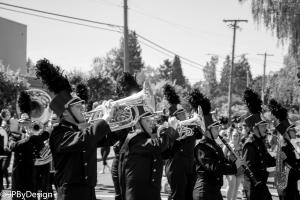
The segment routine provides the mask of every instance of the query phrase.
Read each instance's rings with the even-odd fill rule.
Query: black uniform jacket
[[[262,140],[262,139],[257,138],[254,134],[250,134],[243,147],[243,157],[245,160],[247,165],[252,172],[257,181],[262,183],[255,187],[248,176],[245,175],[245,181],[244,186],[246,193],[247,199],[263,199],[261,200],[267,199],[271,199],[271,195],[266,185],[269,174],[267,170],[268,167],[272,167],[276,165],[276,160],[268,152],[266,146]]]
[[[150,143],[146,143],[151,140],[148,134],[137,130],[129,134],[128,135],[121,149],[120,154],[120,160],[119,169],[122,198],[124,200],[161,200],[160,195],[161,183],[163,167],[163,160],[161,154],[166,148],[173,145],[174,140],[178,137],[178,133],[172,128],[164,129],[160,137],[161,141],[160,146],[155,146]]]
[[[300,159],[297,159],[296,157],[295,150],[293,146],[290,142],[289,140],[285,140],[286,144],[285,146],[282,146],[282,151],[286,154],[287,158],[284,161],[284,163],[287,163],[291,168],[289,172],[288,179],[287,187],[283,192],[283,194],[280,194],[281,200],[300,200],[300,196],[299,194],[297,181],[300,179]]]
[[[175,200],[179,199],[182,200],[188,199],[192,199],[192,194],[194,186],[195,179],[194,160],[194,150],[196,139],[199,139],[202,135],[201,131],[196,127],[191,127],[193,131],[193,135],[185,135],[184,133],[176,140],[171,148],[164,152],[164,157],[167,158],[166,163],[166,175],[171,188],[171,198]]]
[[[234,163],[227,159],[226,159],[220,146],[213,140],[207,137],[203,137],[196,146],[194,151],[195,159],[195,164],[197,176],[197,180],[194,189],[194,199],[198,199],[198,196],[202,197],[205,199],[214,199],[215,195],[217,199],[219,196],[220,190],[223,184],[223,175],[235,174],[237,171],[236,167]]]
[[[55,168],[55,176],[54,181],[58,191],[58,200],[76,200],[87,199],[85,200],[95,199],[95,193],[94,189],[97,179],[97,167],[96,148],[101,145],[101,141],[105,141],[111,131],[107,123],[103,120],[99,120],[95,124],[84,130],[80,130],[74,125],[66,121],[62,121],[58,126],[54,127],[49,139],[50,147],[52,152],[54,168]]]
[[[40,145],[45,140],[46,140],[49,135],[49,133],[45,131],[41,135],[37,136],[33,136],[22,139],[22,133],[11,132],[9,139],[8,145],[10,150],[14,152],[14,159],[12,173],[12,191],[18,191],[23,192],[30,191],[34,192],[34,182],[33,178],[34,162],[35,156],[34,151],[35,153],[35,147]],[[18,198],[13,197],[14,200]]]

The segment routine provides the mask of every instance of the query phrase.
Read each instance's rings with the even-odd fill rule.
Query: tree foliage
[[[232,93],[240,95],[245,89],[247,85],[247,71],[249,71],[249,78],[251,83],[252,77],[250,70],[250,66],[248,62],[248,60],[243,54],[235,63],[233,68],[232,87]],[[231,60],[229,56],[227,56],[224,62],[223,67],[221,74],[220,88],[222,92],[222,94],[226,94],[228,93],[228,89],[230,77],[229,73],[230,75]]]
[[[100,73],[105,76],[110,77],[115,81],[116,81],[119,75],[123,72],[124,68],[124,50],[123,38],[121,38],[119,48],[114,48],[109,51],[106,56],[102,58],[98,57],[94,58],[92,65],[93,71],[92,69],[92,73]],[[128,45],[129,49],[129,71],[132,75],[133,74],[140,72],[144,67],[144,63],[142,59],[141,54],[142,51],[140,46],[138,40],[137,36],[135,32],[130,32],[129,35]]]
[[[210,61],[206,63],[205,67],[203,69],[204,77],[205,81],[203,83],[204,92],[208,97],[212,97],[216,96],[219,92],[218,88],[218,84],[216,74],[216,67],[217,69],[218,60],[219,60],[217,56],[212,56]]]
[[[176,81],[176,84],[179,85],[183,87],[185,86],[185,78],[183,74],[181,63],[179,56],[175,55],[172,65],[171,78],[172,81]]]
[[[299,58],[300,31],[300,0],[275,0],[277,1],[269,0],[252,0],[252,12],[254,20],[259,24],[263,24],[269,29],[273,31],[276,35],[278,39],[282,42],[288,41],[290,48],[290,52],[295,58]],[[244,0],[238,0],[242,2],[246,0]]]
[[[27,89],[27,82],[23,78],[19,76],[19,74],[12,71],[2,71],[0,70],[0,110],[4,108],[9,108],[10,111],[15,113],[16,109],[17,97],[20,91]],[[4,69],[6,68],[0,65],[0,69]]]

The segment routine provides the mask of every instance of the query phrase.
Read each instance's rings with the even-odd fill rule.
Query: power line
[[[45,14],[52,15],[60,17],[67,18],[75,20],[82,21],[90,23],[96,23],[94,24],[104,25],[116,28],[123,28],[123,26],[116,25],[108,23],[101,22],[87,19],[80,18],[74,17],[69,16],[55,13],[45,11],[29,8],[6,3],[0,2],[0,5],[4,5],[7,6],[21,9],[30,11],[37,12]]]
[[[0,7],[0,9],[10,11],[17,13],[25,14],[27,15],[43,18],[56,21],[72,24],[83,26],[87,27],[92,28],[98,29],[105,30],[113,32],[122,33],[121,31],[105,28],[97,26],[89,25],[81,23],[68,21],[66,20],[59,19],[51,17],[44,16],[36,14],[20,11],[19,11],[12,9]]]
[[[100,29],[115,32],[122,33],[121,31],[104,28],[96,26],[89,25],[81,23],[64,20],[45,16],[40,15],[21,11],[16,10],[2,7],[0,7],[0,9],[6,10],[14,12],[33,16],[48,19],[62,22],[72,24],[84,26],[92,28]],[[51,15],[67,18],[75,20],[104,25],[109,25],[113,27],[117,27],[120,28],[121,26],[110,24],[105,23],[91,20],[88,20],[80,18],[63,15],[58,14],[45,11],[44,11],[18,6],[13,5],[0,2],[0,4],[4,5],[18,8],[46,14]],[[178,54],[166,48],[165,48],[158,44],[138,34],[137,35],[138,37],[165,51],[169,53],[170,54],[179,56],[182,60],[182,62],[191,66],[195,68],[196,67],[195,65],[202,67],[196,69],[200,69],[204,70],[203,67],[205,67],[205,66],[198,63],[185,57],[181,56]]]
[[[154,47],[153,47],[142,41],[140,41],[140,43],[158,52],[167,56],[171,58],[175,55],[173,54],[169,54]],[[205,69],[198,67],[186,62],[181,60],[181,62],[186,64],[186,65],[194,68],[200,70],[205,71]],[[179,57],[181,58],[180,55]]]
[[[159,48],[164,50],[165,51],[175,55],[179,55],[178,56],[182,58],[182,59],[194,64],[199,66],[204,67],[204,65],[198,63],[182,56],[179,56],[180,55],[176,53],[164,47],[163,47],[160,45],[148,39],[143,36],[142,36],[139,34],[137,34],[138,37],[154,45],[155,46],[159,47]]]

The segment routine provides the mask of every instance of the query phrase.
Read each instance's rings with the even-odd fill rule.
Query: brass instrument
[[[201,127],[202,122],[201,119],[201,118],[198,113],[194,113],[194,116],[192,118],[185,120],[179,122],[179,126],[178,126],[177,130],[180,135],[191,136],[194,134],[192,129],[188,126],[197,126]]]
[[[38,89],[30,89],[25,91],[30,95],[32,109],[30,114],[29,112],[31,119],[29,120],[20,120],[19,122],[25,129],[27,136],[32,135],[39,135],[43,132],[45,127],[49,121],[51,117],[52,113],[50,106],[51,98],[49,94],[42,90]],[[35,159],[34,165],[38,166],[39,165],[43,165],[48,163],[52,161],[52,155],[50,149],[48,140],[44,141],[44,145],[42,149],[38,152],[38,156]],[[21,114],[19,106],[17,104],[17,111],[19,115]]]
[[[283,163],[282,152],[282,147],[284,140],[284,138],[280,135],[278,136],[276,136],[277,143],[278,147],[277,145],[276,163],[275,173],[274,180],[274,184],[277,189],[277,190],[280,195],[287,186],[289,173],[291,168],[287,163]]]
[[[155,108],[155,101],[153,93],[150,86],[149,82],[145,81],[143,86],[143,90],[137,93],[125,98],[112,102],[112,104],[118,105],[118,108],[114,114],[112,118],[108,123],[112,131],[116,131],[134,126],[139,120],[139,114],[137,106],[143,106],[145,110],[153,112]],[[103,105],[96,106],[96,108],[89,112],[85,112],[84,115],[88,122],[88,123],[92,123],[98,120],[103,118],[104,112],[107,108]]]
[[[5,127],[7,125],[7,121],[11,118],[11,114],[8,109],[2,109],[0,114],[0,118],[1,117],[3,121],[2,120],[2,124],[0,124],[0,126]]]

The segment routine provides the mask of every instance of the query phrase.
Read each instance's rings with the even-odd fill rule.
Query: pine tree
[[[185,78],[182,71],[181,62],[179,56],[175,55],[172,65],[173,68],[171,72],[171,77],[172,81],[176,81],[176,84],[181,86],[184,87],[185,87]]]

